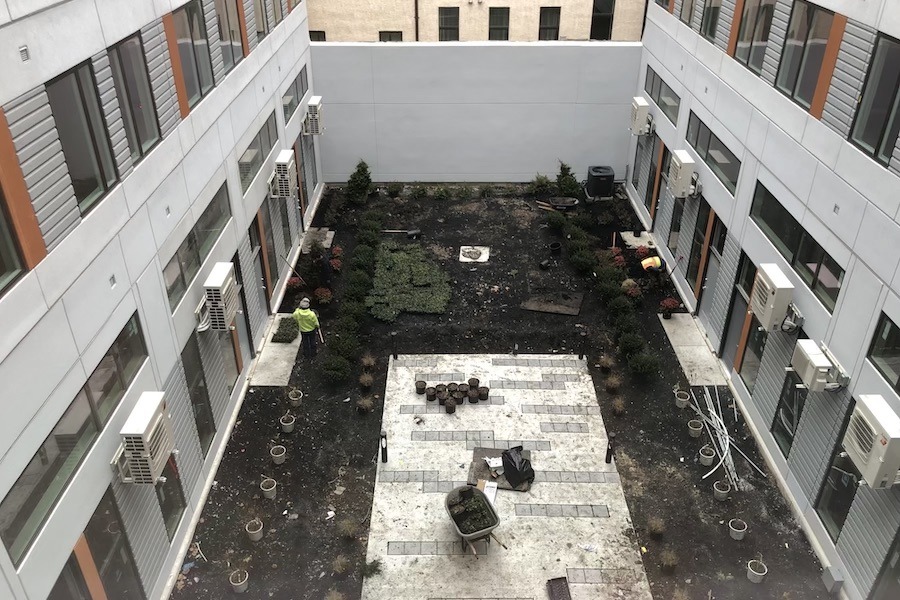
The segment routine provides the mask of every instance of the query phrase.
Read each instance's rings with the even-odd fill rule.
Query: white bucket
[[[255,542],[261,540],[263,536],[263,524],[261,520],[256,518],[247,523],[245,526],[245,530],[250,540]]]
[[[748,562],[747,575],[748,580],[757,584],[762,583],[768,571],[767,567],[762,561],[753,559]]]
[[[285,462],[286,458],[286,448],[281,445],[275,445],[270,450],[270,454],[275,465],[279,465]]]
[[[244,592],[248,589],[249,583],[249,573],[243,569],[238,569],[230,573],[229,580],[234,592],[239,594]]]
[[[276,496],[277,488],[277,484],[275,480],[270,478],[266,478],[260,483],[260,488],[265,498],[274,499]]]

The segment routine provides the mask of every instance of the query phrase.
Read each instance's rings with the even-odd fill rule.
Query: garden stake
[[[616,433],[610,433],[609,436],[607,450],[605,460],[606,464],[611,464],[614,452],[615,437]]]
[[[397,359],[398,357],[396,346],[396,340],[397,332],[393,330],[390,334],[392,353],[394,359]]]
[[[386,431],[382,430],[380,435],[381,457],[381,462],[386,463],[388,459],[387,440],[387,435]]]
[[[587,354],[587,349],[588,343],[587,332],[581,330],[580,334],[581,338],[581,350],[579,356],[579,360],[585,359]]]
[[[299,280],[302,285],[304,286],[308,285],[290,263],[282,254],[277,255],[288,265],[290,269]]]

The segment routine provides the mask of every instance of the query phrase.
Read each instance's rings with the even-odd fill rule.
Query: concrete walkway
[[[292,343],[273,343],[271,339],[278,328],[280,318],[291,318],[290,314],[276,313],[274,317],[274,321],[269,329],[261,352],[256,359],[256,363],[250,378],[250,384],[257,386],[287,386],[295,363],[301,340],[299,334]]]
[[[378,477],[374,493],[367,560],[381,559],[382,574],[364,581],[362,600],[546,599],[546,580],[567,575],[573,599],[652,599],[638,549],[628,534],[631,523],[615,464],[605,464],[606,432],[585,362],[569,355],[431,355],[403,356],[391,361],[386,386],[383,426],[388,435],[389,461],[378,465]],[[465,553],[444,507],[445,493],[466,481],[474,447],[506,448],[520,444],[531,451],[536,480],[528,493],[499,490],[494,504],[502,522],[494,533],[510,548],[506,551],[497,543],[477,543],[480,559]],[[441,382],[463,382],[475,376],[491,387],[490,402],[463,405],[451,416],[414,392],[414,381],[424,379],[431,385]]]
[[[686,377],[691,386],[718,385],[725,386],[727,382],[718,359],[710,349],[693,316],[687,313],[674,313],[670,319],[663,319],[659,317]]]

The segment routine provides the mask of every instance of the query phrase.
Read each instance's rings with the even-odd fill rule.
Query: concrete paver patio
[[[364,581],[362,600],[525,599],[546,598],[546,580],[567,575],[573,599],[601,600],[614,598],[651,599],[637,545],[629,535],[631,522],[615,464],[605,464],[607,437],[587,366],[573,355],[402,355],[389,364],[382,424],[388,435],[389,462],[379,463],[366,560],[381,559],[382,574]],[[466,481],[474,447],[506,448],[520,444],[529,449],[537,478],[528,493],[499,490],[494,504],[502,522],[494,533],[510,548],[505,551],[497,542],[476,544],[480,559],[465,553],[443,504],[446,492]],[[460,406],[452,416],[438,411],[413,389],[415,380],[463,382],[475,376],[491,388],[491,402]]]

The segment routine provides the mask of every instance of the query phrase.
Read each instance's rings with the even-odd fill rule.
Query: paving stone
[[[562,517],[578,517],[577,509],[575,505],[562,505]]]
[[[571,584],[579,584],[584,583],[584,570],[579,568],[568,568],[567,571],[567,578]]]
[[[558,471],[548,471],[542,473],[545,481],[550,482],[560,482],[560,475]]]
[[[393,482],[394,475],[392,471],[382,471],[379,475],[379,480],[386,483]]]
[[[590,483],[606,483],[606,474],[601,472],[590,472]]]
[[[575,472],[576,483],[591,483],[591,476],[589,472]]]
[[[526,504],[515,504],[516,516],[531,516],[531,506]]]
[[[585,583],[590,584],[597,584],[604,583],[602,570],[594,568],[587,568],[583,570]]]
[[[452,432],[452,437],[453,441],[465,441],[466,439],[466,432],[464,431],[459,431],[455,432]]]
[[[531,512],[532,516],[537,517],[544,517],[548,516],[547,511],[547,505],[541,504],[532,505]]]
[[[562,506],[557,504],[551,504],[546,507],[547,512],[546,517],[562,517]]]
[[[436,431],[426,431],[425,434],[425,441],[435,441],[440,438],[439,437],[438,432]]]
[[[420,542],[405,542],[404,545],[403,555],[415,555],[420,554]]]
[[[605,474],[606,482],[608,483],[620,484],[620,477],[618,473],[607,473]]]
[[[399,555],[403,553],[403,542],[393,541],[389,541],[387,551],[388,555]]]
[[[590,508],[592,508],[593,515],[594,517],[609,518],[609,511],[607,506],[603,505],[594,505]]]
[[[422,541],[420,544],[420,554],[425,555],[435,555],[437,552],[437,542],[433,541]]]
[[[424,481],[422,489],[423,493],[433,493],[438,491],[437,486],[438,482],[434,481]]]
[[[576,508],[578,517],[594,517],[593,511],[591,506],[587,505],[577,505]]]
[[[562,471],[560,474],[560,481],[566,483],[574,483],[576,480],[574,472],[568,471]]]
[[[425,432],[421,431],[412,431],[411,434],[411,440],[414,441],[424,441],[425,437]]]

